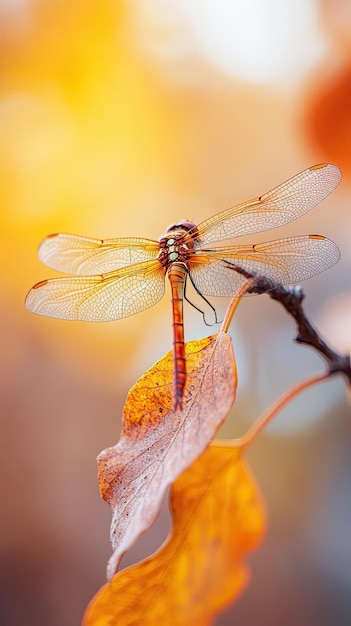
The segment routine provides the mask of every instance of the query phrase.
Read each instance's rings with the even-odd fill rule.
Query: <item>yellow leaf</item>
[[[172,489],[171,501],[173,516],[173,528],[169,538],[161,549],[153,556],[115,575],[111,582],[99,591],[88,607],[83,622],[83,626],[126,626],[139,625],[206,626],[212,624],[214,619],[242,590],[248,579],[248,571],[244,561],[248,551],[255,549],[262,538],[265,524],[265,517],[260,496],[241,459],[241,449],[237,447],[213,444],[177,480]]]

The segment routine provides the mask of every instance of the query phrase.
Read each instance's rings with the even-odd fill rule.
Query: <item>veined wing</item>
[[[233,297],[247,279],[235,269],[238,267],[255,276],[264,276],[277,283],[284,284],[297,283],[313,276],[333,266],[340,259],[340,252],[335,243],[321,236],[315,235],[288,238],[254,245],[247,245],[209,250],[197,250],[191,258],[191,264],[190,275],[197,289],[205,296],[216,296]]]
[[[100,274],[110,272],[126,266],[156,258],[159,251],[159,245],[157,241],[147,239],[135,238],[107,239],[102,240],[61,233],[55,233],[45,238],[39,248],[38,255],[43,263],[56,270],[71,274],[85,275]]]
[[[262,196],[223,211],[199,224],[196,233],[194,229],[194,239],[198,233],[199,241],[194,245],[205,246],[211,243],[230,239],[249,234],[268,230],[288,223],[300,217],[315,206],[331,193],[341,180],[341,170],[334,165],[323,164],[308,168]]]
[[[154,305],[162,298],[165,288],[165,272],[158,260],[154,260],[130,266],[103,275],[55,278],[37,283],[29,292],[26,298],[26,307],[31,311],[38,314],[62,319],[101,322],[120,319],[140,312]]]

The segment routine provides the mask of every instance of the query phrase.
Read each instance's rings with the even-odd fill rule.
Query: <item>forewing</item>
[[[149,261],[102,275],[90,276],[56,278],[39,282],[29,291],[26,300],[26,307],[31,311],[38,314],[63,319],[99,322],[117,320],[140,312],[154,305],[162,298],[165,288],[164,271],[158,261]]]
[[[285,284],[297,283],[313,276],[333,266],[340,259],[340,252],[335,243],[321,236],[311,235],[283,239],[249,246],[240,246],[224,248],[209,251],[203,250],[196,251],[190,271],[191,277],[197,289],[205,296],[216,296],[233,297],[247,279],[235,268],[239,268],[253,276],[263,276],[270,279],[276,283]]]
[[[228,209],[206,220],[197,226],[199,240],[194,245],[206,246],[211,243],[230,239],[249,234],[268,230],[288,223],[300,217],[315,206],[331,193],[341,180],[341,172],[338,167],[328,164],[324,164],[309,168],[296,175],[266,194],[260,197]],[[198,236],[194,230],[194,239]]]
[[[87,275],[107,273],[132,264],[154,259],[159,251],[159,245],[156,241],[138,238],[108,239],[102,240],[61,233],[56,233],[45,238],[39,248],[38,255],[43,263],[56,270],[71,274]]]

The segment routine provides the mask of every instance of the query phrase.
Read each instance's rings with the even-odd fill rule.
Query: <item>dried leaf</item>
[[[173,516],[173,529],[167,542],[154,556],[116,574],[112,581],[102,588],[89,605],[83,622],[84,626],[121,626],[167,624],[174,626],[207,626],[236,597],[248,580],[248,571],[244,563],[247,552],[257,547],[262,538],[265,524],[265,516],[260,496],[242,461],[240,448],[213,444],[178,479],[172,488],[171,501]]]
[[[129,393],[124,410],[121,438],[115,446],[104,451],[98,457],[100,495],[112,506],[111,539],[114,551],[108,566],[108,578],[113,575],[123,554],[152,523],[157,516],[165,490],[206,448],[227,415],[234,400],[236,387],[236,372],[231,340],[225,332],[220,331],[216,335],[186,344],[187,370],[187,382],[182,412],[173,410],[173,395],[172,391],[173,373],[172,353],[168,354],[154,365],[136,384]]]

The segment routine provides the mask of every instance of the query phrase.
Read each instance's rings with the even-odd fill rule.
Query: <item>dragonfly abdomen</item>
[[[186,380],[186,365],[184,339],[183,306],[184,289],[187,272],[187,268],[185,264],[180,262],[171,264],[168,270],[168,275],[171,287],[172,305],[172,309],[173,349],[174,375],[173,381],[174,397],[174,408],[182,410],[182,402]]]

